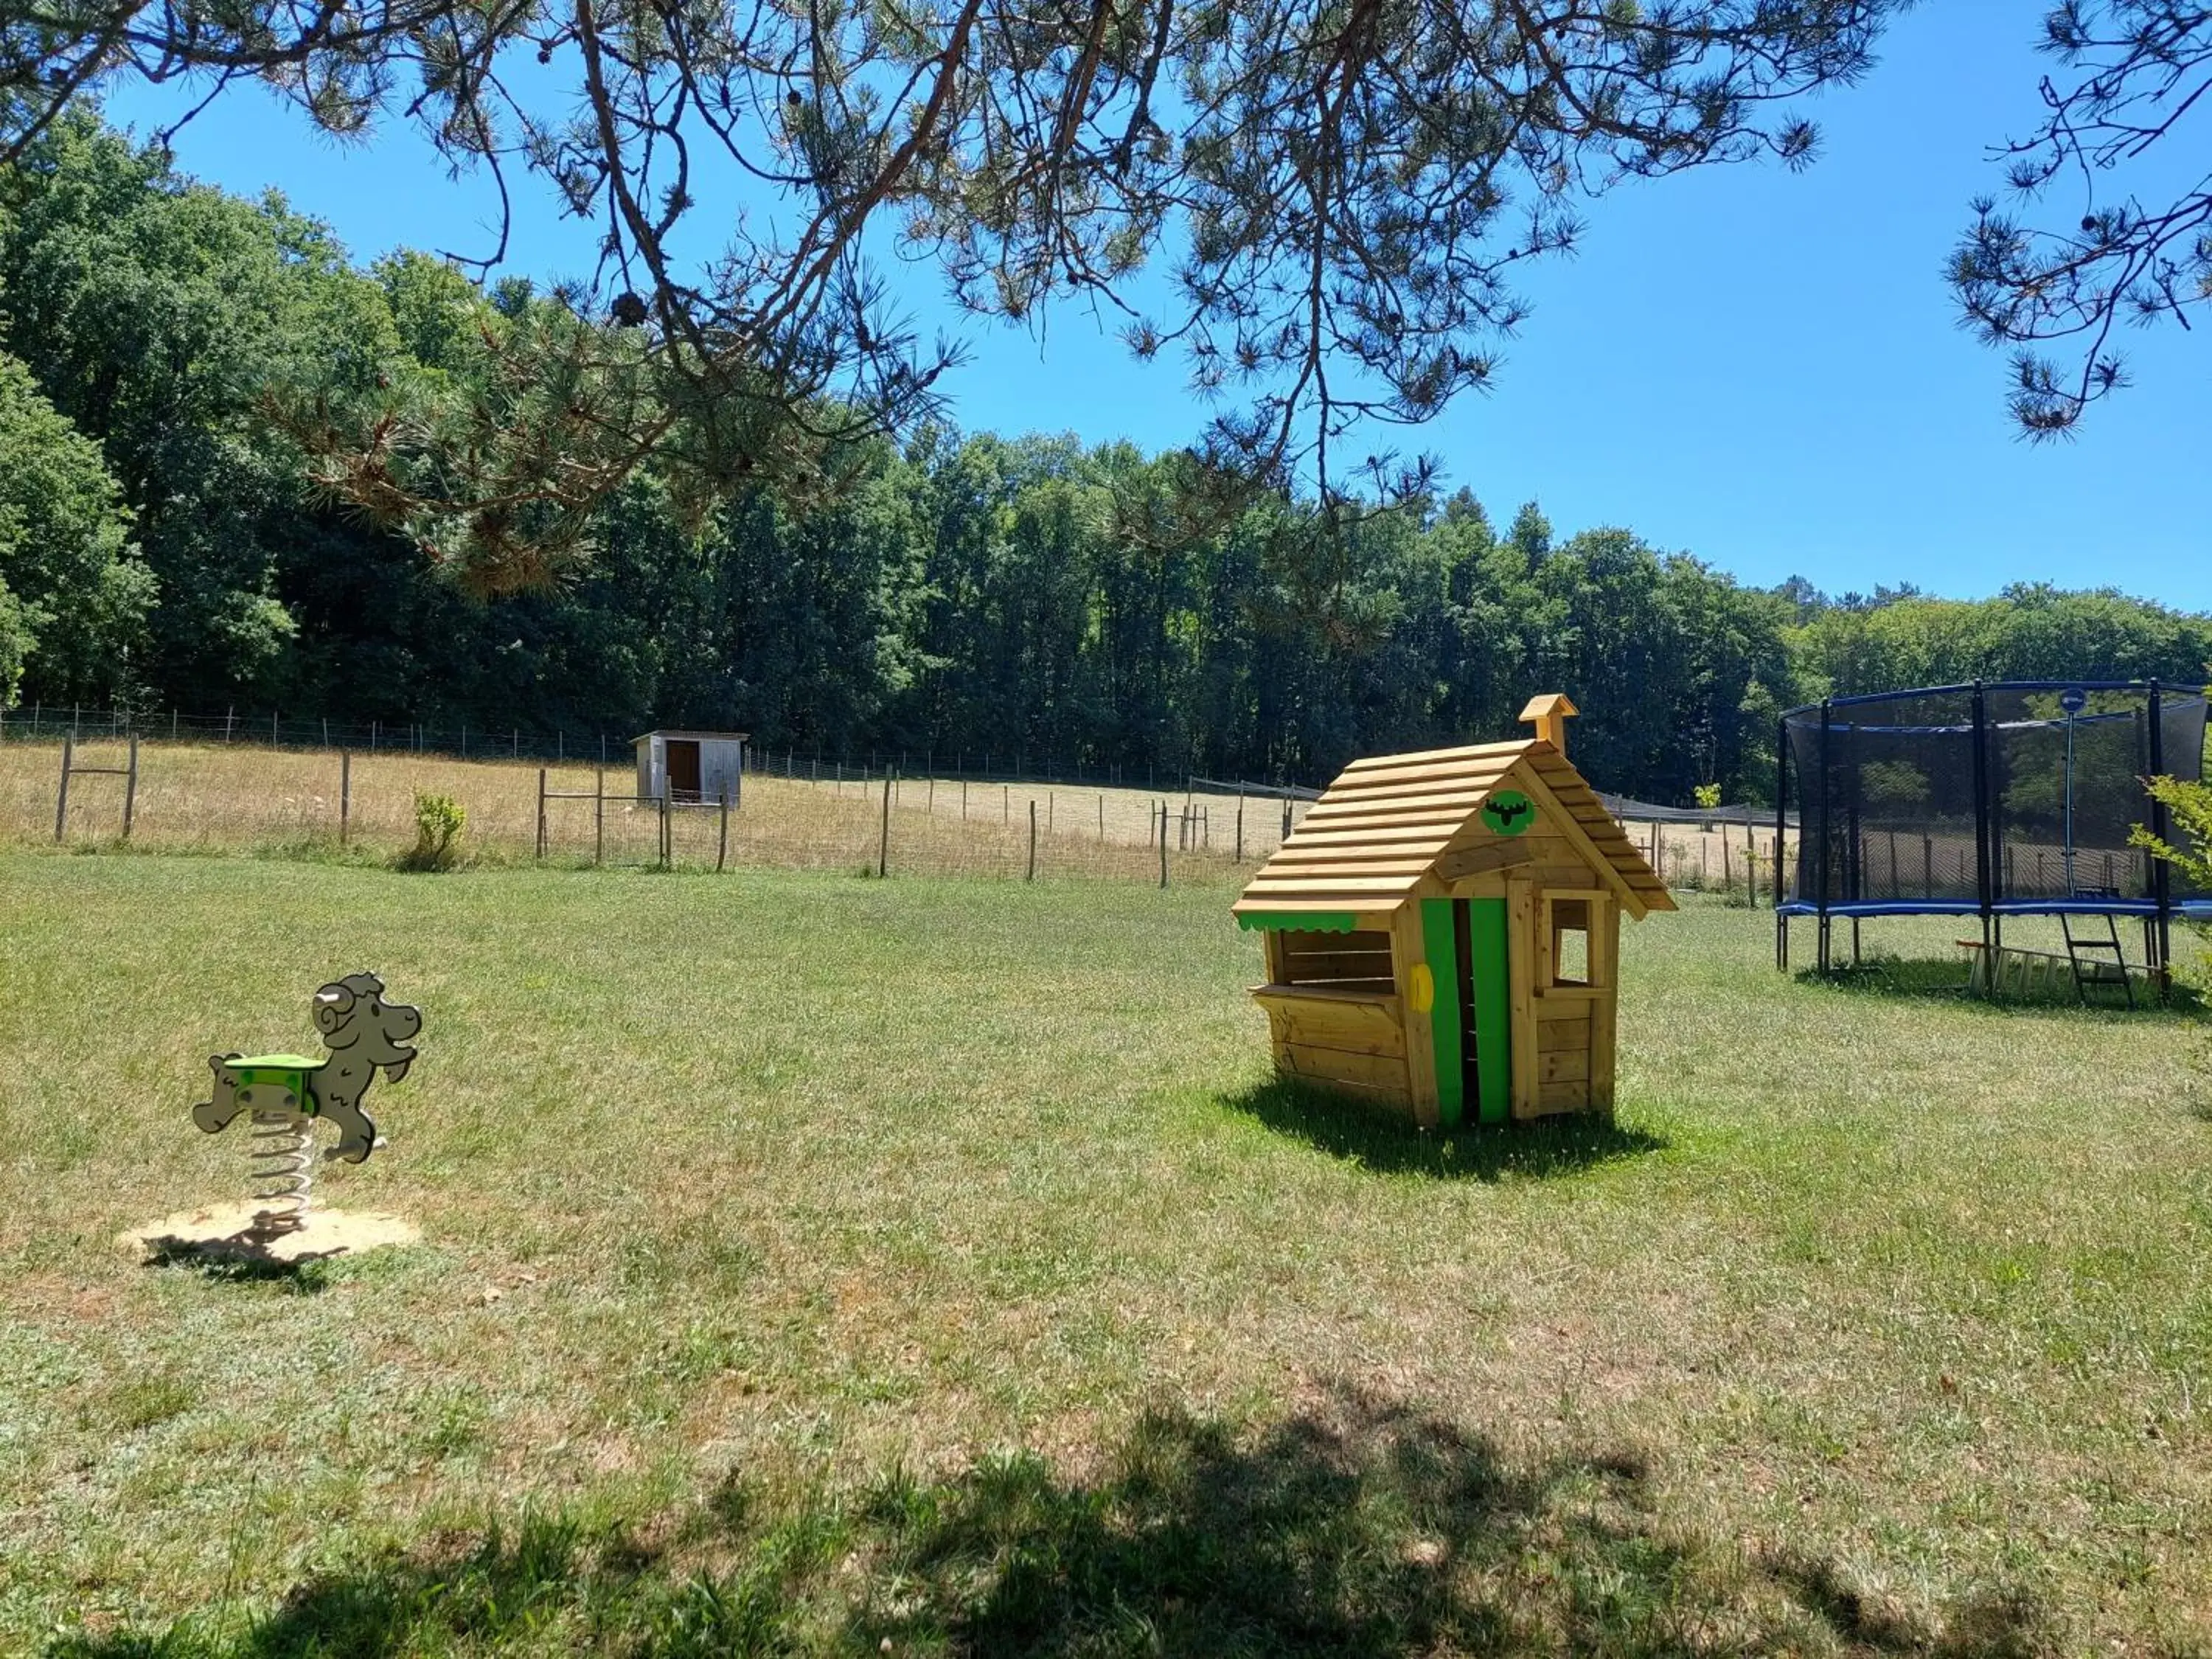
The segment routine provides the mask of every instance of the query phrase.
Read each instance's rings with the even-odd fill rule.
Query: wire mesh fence
[[[560,764],[630,765],[635,735],[600,727],[544,729],[533,716],[531,725],[484,726],[376,720],[356,721],[232,708],[218,714],[164,708],[137,709],[37,703],[0,710],[0,743],[125,738],[225,747],[433,755],[473,760],[532,761]],[[1015,787],[1091,787],[1167,795],[1184,790],[1192,781],[1187,769],[1168,762],[1085,762],[1062,753],[1039,754],[1016,749],[971,749],[929,742],[895,750],[790,746],[748,740],[746,766],[754,771],[813,782],[879,778],[883,775],[1005,783]],[[1281,793],[1282,785],[1213,785],[1206,792],[1222,794]]]
[[[1115,785],[1111,767],[1091,777],[1007,775],[991,769],[1009,757],[956,751],[949,758],[975,769],[904,772],[882,757],[824,757],[793,749],[746,744],[746,778],[723,823],[719,802],[662,804],[638,793],[628,738],[310,720],[33,707],[0,713],[0,838],[17,842],[122,837],[129,745],[142,744],[130,839],[150,847],[309,847],[331,842],[368,855],[412,845],[416,793],[450,795],[470,816],[463,842],[477,857],[709,869],[752,865],[1048,878],[1072,876],[1158,882],[1164,850],[1170,880],[1226,875],[1263,861],[1294,829],[1321,791],[1304,787],[1180,775],[1170,789]],[[1607,799],[1633,841],[1671,886],[1771,903],[1777,835],[1765,809],[1674,810]],[[76,767],[65,801],[58,799],[64,751]]]
[[[728,800],[668,800],[637,794],[630,768],[484,761],[406,750],[323,753],[186,743],[141,744],[136,779],[125,775],[130,738],[90,733],[82,741],[11,742],[0,750],[0,840],[18,844],[123,841],[125,787],[134,788],[128,841],[144,848],[288,850],[396,860],[415,843],[417,795],[449,796],[467,813],[461,853],[485,862],[620,865],[708,871],[750,866],[987,876],[1009,879],[1096,878],[1171,883],[1229,878],[1239,866],[1235,850],[1214,832],[1208,803],[961,781],[875,775],[818,785],[772,775],[750,775]],[[64,798],[64,752],[74,768]]]

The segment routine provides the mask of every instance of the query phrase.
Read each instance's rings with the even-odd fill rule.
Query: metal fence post
[[[732,803],[731,791],[726,783],[721,797],[716,868],[717,874],[724,872],[726,859],[729,823]]]
[[[1037,838],[1037,817],[1034,799],[1029,802],[1029,833],[1028,861],[1025,880],[1033,882],[1036,875]]]
[[[138,776],[138,759],[139,738],[135,728],[131,734],[129,757],[126,776],[123,829],[123,837],[127,840],[131,835],[135,815],[135,796]]]
[[[547,851],[548,832],[547,807],[547,769],[542,767],[538,769],[538,794],[535,848],[535,856],[542,860]]]
[[[1158,829],[1159,884],[1162,890],[1165,890],[1169,884],[1169,866],[1167,842],[1169,808],[1167,802],[1164,799],[1160,804]]]
[[[350,750],[341,750],[341,846],[348,844],[349,838],[350,781]]]
[[[597,769],[595,785],[595,841],[594,866],[604,864],[604,836],[605,768],[603,764]]]

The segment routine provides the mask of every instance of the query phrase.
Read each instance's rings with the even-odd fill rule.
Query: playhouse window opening
[[[1351,989],[1389,989],[1393,979],[1391,935],[1384,931],[1360,930],[1346,933],[1286,930],[1280,936],[1282,981],[1290,984]]]
[[[1589,942],[1591,902],[1584,898],[1551,902],[1551,985],[1557,987],[1587,988],[1592,984]]]

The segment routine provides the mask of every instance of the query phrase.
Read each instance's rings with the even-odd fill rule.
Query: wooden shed
[[[1534,698],[1521,716],[1538,728],[1530,739],[1361,759],[1345,769],[1232,907],[1241,927],[1263,930],[1267,981],[1252,993],[1269,1015],[1277,1069],[1436,1125],[1501,1122],[1575,1110],[1609,1113],[1613,1105],[1620,920],[1674,908],[1665,887],[1565,754],[1565,720],[1577,712],[1565,696]]]
[[[750,734],[744,732],[673,730],[655,730],[635,738],[638,799],[667,799],[674,803],[736,802],[741,795],[745,744]]]

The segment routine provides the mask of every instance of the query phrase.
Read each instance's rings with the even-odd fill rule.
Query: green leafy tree
[[[98,446],[86,438],[40,394],[27,367],[13,356],[0,354],[0,707],[22,690],[49,702],[128,700],[137,688],[132,659],[143,646],[145,617],[155,598],[155,581],[129,540],[130,518]]]
[[[269,698],[281,687],[297,624],[277,591],[276,572],[295,536],[317,519],[301,452],[266,419],[273,400],[359,396],[399,361],[397,337],[376,284],[352,269],[323,228],[270,201],[253,205],[179,178],[159,154],[135,149],[87,118],[71,115],[52,125],[0,179],[0,280],[7,301],[3,344],[24,362],[45,397],[101,451],[131,508],[146,564],[160,582],[160,606],[140,672],[175,696],[216,706],[245,694]]]
[[[1528,313],[1512,281],[1522,263],[1572,246],[1583,204],[1618,183],[1767,156],[1802,164],[1815,140],[1795,100],[1860,76],[1893,0],[1691,0],[1650,9],[1620,0],[1574,0],[1541,13],[1424,0],[1103,0],[1043,9],[995,0],[878,7],[757,0],[587,0],[487,9],[453,0],[383,0],[331,13],[268,0],[185,0],[167,8],[64,7],[12,21],[0,35],[0,164],[29,155],[71,102],[120,78],[253,80],[342,139],[409,120],[454,165],[538,177],[565,210],[599,223],[605,255],[594,283],[564,297],[602,328],[568,328],[547,313],[490,344],[502,397],[452,399],[411,380],[316,429],[333,484],[427,544],[485,556],[485,587],[542,574],[520,543],[562,537],[583,476],[604,496],[653,453],[687,473],[675,501],[729,500],[763,477],[811,483],[828,445],[909,427],[931,413],[951,348],[915,338],[866,257],[886,247],[936,260],[957,301],[981,313],[1028,319],[1060,296],[1089,297],[1124,316],[1135,353],[1181,352],[1201,393],[1219,402],[1197,442],[1206,471],[1267,486],[1309,477],[1327,510],[1356,478],[1386,494],[1425,495],[1430,469],[1347,439],[1354,422],[1418,423],[1495,375],[1495,347]],[[745,185],[716,199],[708,158]],[[545,448],[574,454],[565,470],[536,459]]]

